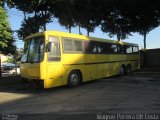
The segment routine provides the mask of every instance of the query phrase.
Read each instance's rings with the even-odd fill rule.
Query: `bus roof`
[[[133,45],[138,46],[138,44],[133,43],[129,43],[121,41],[107,39],[94,37],[88,37],[90,36],[81,35],[72,33],[62,32],[53,30],[51,31],[46,31],[33,34],[25,38],[27,39],[37,36],[43,35],[47,34],[45,35],[54,35],[62,37],[64,37],[68,38],[66,37],[78,39],[89,40],[99,41],[112,43],[116,43],[128,45]]]

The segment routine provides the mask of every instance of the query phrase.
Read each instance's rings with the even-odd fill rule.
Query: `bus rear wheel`
[[[67,86],[71,88],[74,87],[75,87],[80,84],[80,75],[78,71],[71,71],[68,77],[68,81]]]
[[[124,65],[123,64],[120,68],[120,75],[125,75],[126,73],[126,69]]]
[[[127,74],[130,74],[131,72],[131,65],[127,65]]]

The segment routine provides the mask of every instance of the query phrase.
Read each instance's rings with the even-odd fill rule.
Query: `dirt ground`
[[[90,82],[85,83],[75,88],[70,89],[65,86],[44,90],[37,89],[31,88],[27,82],[23,82],[15,78],[16,82],[13,82],[14,80],[10,83],[8,80],[5,85],[5,79],[1,80],[0,89],[0,113],[2,113],[1,117],[6,116],[6,114],[16,115],[20,118],[25,120],[30,119],[39,119],[37,120],[45,119],[49,119],[49,120],[53,119],[66,120],[71,119],[69,120],[82,119],[86,120],[93,119],[98,119],[96,114],[151,114],[155,114],[160,112],[160,72],[156,71],[153,72],[149,70],[140,70],[142,71],[132,73],[132,74],[124,76],[118,76],[102,79],[97,80]]]

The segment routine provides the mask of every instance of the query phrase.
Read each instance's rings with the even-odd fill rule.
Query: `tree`
[[[143,35],[144,39],[143,37],[144,45],[144,50],[146,50],[146,37],[149,32],[159,26],[160,20],[159,22],[160,18],[159,20],[159,14],[158,16],[159,12],[157,15],[157,11],[149,9],[149,10],[143,12],[145,13],[141,13],[144,11],[138,13],[136,17],[132,18],[133,23],[135,27],[135,30],[133,31],[140,33],[138,34]]]
[[[18,33],[19,38],[22,39],[23,39],[28,35],[32,34],[36,32],[39,32],[39,30],[45,31],[46,29],[46,24],[50,22],[51,20],[52,14],[48,11],[50,8],[51,2],[48,0],[31,0],[23,1],[15,0],[11,0],[7,2],[8,6],[11,7],[17,7],[15,8],[21,11],[23,11],[24,15],[24,20],[22,22],[21,28],[17,31]],[[27,17],[27,14],[32,14],[33,17]]]
[[[14,39],[13,38],[11,29],[8,21],[8,17],[5,10],[4,11],[4,7],[3,9],[1,5],[0,8],[0,54],[6,54],[10,53],[14,54],[15,53],[16,47],[13,43],[14,43]],[[0,78],[1,76],[1,59],[0,61]]]
[[[24,40],[27,36],[32,34],[35,33],[39,32],[39,28],[40,28],[39,24],[35,17],[28,17],[27,19],[23,21],[19,30],[17,30],[18,36],[21,40]]]
[[[1,0],[0,3],[1,6],[4,7],[5,1],[3,0]]]
[[[141,17],[137,17],[137,19],[133,21],[136,23],[134,25],[136,26],[135,30],[136,29],[135,31],[139,33],[141,35],[143,35],[144,39],[143,37],[144,45],[144,50],[146,50],[146,37],[149,32],[158,26],[159,26],[159,24],[158,20],[157,20],[152,16],[153,14],[151,16],[147,15],[144,15],[144,13]],[[142,22],[139,22],[140,21]]]
[[[4,54],[13,53],[14,53],[16,48],[14,44],[14,40],[15,41],[12,35],[12,32],[8,21],[8,17],[5,10],[0,5],[0,52]]]
[[[154,0],[154,2],[150,0],[146,1],[146,0],[94,0],[53,0],[29,0],[25,1],[13,0],[6,0],[6,1],[11,7],[15,7],[19,10],[23,11],[24,12],[25,20],[27,20],[27,18],[26,14],[30,14],[33,16],[33,20],[37,18],[39,24],[39,29],[47,30],[46,29],[46,24],[51,21],[52,17],[57,17],[60,24],[70,31],[71,33],[71,27],[73,27],[77,25],[83,28],[87,29],[87,35],[89,35],[89,32],[93,32],[96,26],[102,25],[101,26],[102,31],[106,33],[111,37],[115,35],[116,35],[118,40],[123,39],[124,39],[128,36],[133,32],[137,32],[143,35],[144,35],[144,45],[145,47],[146,35],[148,32],[160,25],[160,6],[159,8],[160,1],[158,0]],[[24,29],[22,30],[25,30],[25,26]],[[27,24],[26,27],[28,27]]]
[[[75,12],[74,13],[74,18],[75,22],[78,26],[86,29],[87,31],[87,33],[88,37],[90,32],[94,32],[95,27],[99,25],[99,20],[101,19],[94,19],[97,17],[95,17],[97,12],[94,11],[96,11],[96,7],[91,3],[94,1],[88,0],[75,0],[74,3]]]
[[[112,37],[114,35],[116,35],[118,40],[123,39],[124,39],[128,36],[131,35],[132,32],[137,32],[142,35],[144,36],[144,47],[146,50],[146,36],[150,31],[159,26],[160,20],[160,9],[158,6],[158,5],[160,2],[160,1],[156,0],[154,2],[150,0],[146,1],[144,0],[138,1],[140,0],[132,0],[128,1],[116,0],[111,0],[113,1],[108,1],[108,4],[103,5],[107,7],[105,7],[103,11],[107,8],[110,12],[110,14],[105,15],[104,12],[103,12],[102,13],[104,17],[101,19],[103,19],[101,24],[102,28],[102,32],[103,31],[107,33]],[[108,6],[109,4],[109,7],[106,6]]]
[[[16,50],[16,55],[15,53],[14,57],[17,63],[20,63],[21,57],[23,53],[24,49],[22,48]]]
[[[132,25],[130,22],[130,20],[121,15],[118,10],[114,10],[116,11],[112,11],[108,16],[107,15],[101,24],[101,30],[106,33],[108,33],[109,36],[112,37],[115,35],[117,36],[117,40],[119,41],[124,39],[128,36],[131,35],[132,30],[130,29]]]
[[[53,12],[56,12],[52,14],[54,14],[57,19],[58,17],[58,21],[60,25],[65,27],[65,28],[69,30],[70,34],[71,32],[71,27],[73,27],[77,24],[75,24],[75,20],[74,15],[76,14],[75,11],[73,0],[68,1],[64,0],[66,1],[62,1],[58,2],[56,6],[55,7],[56,11]]]
[[[142,0],[141,1],[135,0],[131,0],[133,1],[129,1],[125,3],[123,3],[121,4],[121,8],[119,8],[121,12],[122,15],[126,18],[130,20],[129,22],[131,26],[129,28],[128,26],[128,31],[133,32],[138,32],[139,34],[144,36],[144,49],[146,49],[146,35],[152,30],[159,26],[160,22],[160,9],[158,5],[160,2],[159,0],[156,0],[153,2],[149,0],[148,1]],[[122,7],[123,5],[123,9]],[[135,8],[137,9],[134,9]]]

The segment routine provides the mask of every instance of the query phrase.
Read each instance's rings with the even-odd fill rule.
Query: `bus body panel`
[[[45,82],[45,88],[47,88],[59,86],[65,84],[62,80],[64,79],[64,70],[61,62],[57,62],[53,63],[52,62],[48,62],[47,65],[47,70],[46,74],[47,72]]]
[[[25,78],[32,79],[40,79],[40,63],[33,63],[35,64],[29,63],[25,63],[21,64],[21,76]]]

